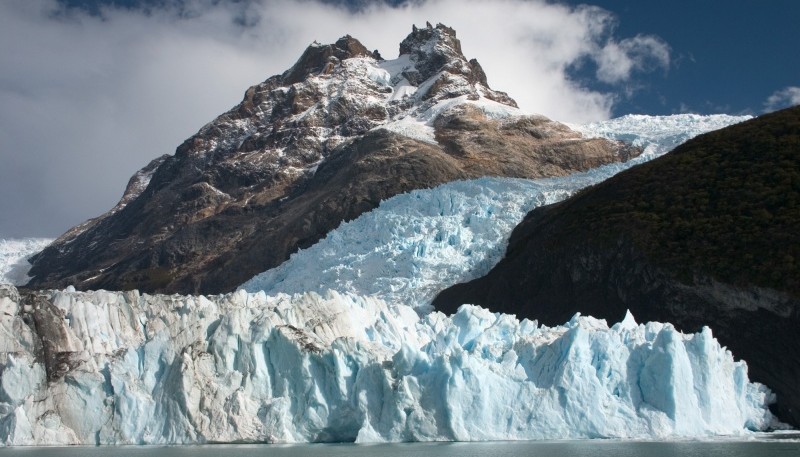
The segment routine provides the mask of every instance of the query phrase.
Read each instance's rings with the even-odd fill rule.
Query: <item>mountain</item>
[[[794,200],[796,181],[791,153],[797,135],[795,125],[776,115],[735,126],[739,134],[711,133],[647,164],[690,136],[744,120],[727,116],[628,117],[575,128],[537,116],[524,116],[506,94],[490,89],[480,65],[463,57],[454,30],[439,25],[416,29],[400,45],[400,58],[388,62],[347,35],[332,45],[312,44],[292,68],[248,90],[242,103],[201,129],[171,156],[158,157],[132,177],[120,202],[107,213],[73,228],[34,257],[29,289],[0,283],[0,444],[11,445],[563,439],[568,438],[693,438],[723,435],[744,437],[779,426],[769,409],[775,398],[769,387],[749,380],[748,366],[717,341],[738,330],[762,371],[780,361],[764,347],[775,344],[789,365],[797,366],[788,329],[797,325],[793,302],[778,302],[795,292],[775,288],[797,272],[787,267],[774,275],[767,269],[777,253],[790,268],[796,235],[781,224],[794,221],[780,206]],[[540,322],[493,311],[509,307],[505,296],[521,297],[540,262],[556,277],[568,269],[552,296],[592,287],[596,265],[635,312],[616,313],[618,301],[591,310],[615,316],[607,321],[574,313],[554,324],[551,317],[587,297],[577,293],[563,303],[540,302]],[[742,215],[725,247],[743,253],[742,259],[723,258],[731,251],[708,252],[718,240],[695,242],[693,236],[704,231],[726,237],[713,218],[718,209]],[[439,296],[433,305],[447,307],[442,297],[486,297],[486,306],[460,305],[449,316],[429,306],[440,289],[487,274],[482,291],[473,282]],[[679,327],[652,320],[655,293],[638,302],[634,285],[687,300],[669,308]],[[73,283],[82,288],[206,291],[245,289],[218,295],[155,294],[127,291],[33,290]],[[668,239],[668,250],[652,248],[656,235],[643,231],[655,220],[658,235],[677,226],[681,239]],[[18,274],[33,246],[14,242],[7,249]],[[779,367],[768,380],[787,390],[794,368]],[[598,203],[573,216],[556,216],[595,195]],[[650,173],[622,191],[615,185],[641,173]],[[759,238],[764,209],[774,230]],[[694,298],[724,297],[710,309]],[[778,253],[764,249],[783,239],[789,247]],[[752,264],[756,274],[737,274],[736,268]],[[768,143],[779,157],[757,155]],[[687,215],[703,214],[701,231]],[[707,201],[715,203],[699,212],[690,205]]]
[[[662,157],[622,173],[563,202],[533,210],[512,233],[505,256],[486,276],[445,290],[434,301],[435,308],[452,313],[464,302],[523,317],[534,317],[547,325],[561,322],[578,312],[616,322],[629,310],[640,319],[672,322],[681,331],[694,332],[707,324],[736,357],[747,361],[753,378],[770,386],[777,395],[776,412],[782,420],[800,426],[800,338],[800,262],[800,167],[800,107],[794,107],[696,137]]]
[[[454,30],[441,24],[413,30],[400,44],[400,57],[387,61],[348,35],[329,45],[313,43],[292,68],[246,90],[243,102],[208,124],[178,147],[174,155],[157,159],[134,177],[121,203],[109,212],[69,231],[32,259],[30,288],[62,287],[72,284],[77,288],[196,293],[228,292],[256,274],[281,264],[296,250],[310,246],[340,224],[376,207],[379,202],[395,195],[456,180],[490,176],[530,178],[563,175],[634,157],[640,150],[615,141],[585,138],[566,126],[543,117],[522,115],[508,94],[492,90],[478,61],[465,59]]]

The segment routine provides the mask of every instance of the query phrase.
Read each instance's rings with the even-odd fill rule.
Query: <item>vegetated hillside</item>
[[[461,303],[474,303],[554,325],[579,312],[618,322],[629,308],[639,321],[655,320],[672,322],[684,331],[696,331],[707,324],[736,357],[747,360],[752,377],[776,391],[778,417],[800,426],[800,312],[800,116],[800,106],[770,114],[695,138],[665,156],[622,173],[561,203],[532,211],[513,232],[505,257],[487,276],[443,291],[433,303],[439,309],[452,313]]]
[[[32,259],[30,288],[135,289],[151,292],[212,293],[230,291],[256,274],[282,264],[294,251],[310,246],[340,224],[376,207],[379,202],[402,192],[480,176],[536,177],[561,176],[630,158],[642,152],[615,141],[582,138],[581,134],[542,116],[524,116],[507,94],[490,88],[479,62],[465,58],[454,30],[441,24],[413,30],[400,44],[400,57],[387,61],[348,35],[330,45],[311,44],[292,68],[247,90],[243,102],[208,124],[177,148],[175,155],[157,159],[134,176],[120,204],[105,214],[70,230]]]

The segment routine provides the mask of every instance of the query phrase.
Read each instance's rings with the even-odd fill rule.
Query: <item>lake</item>
[[[104,456],[125,457],[264,457],[366,457],[370,456],[393,457],[417,456],[422,457],[474,457],[483,456],[500,457],[561,456],[594,457],[598,456],[629,457],[639,456],[656,457],[703,457],[800,456],[800,435],[787,435],[755,441],[729,441],[633,442],[597,440],[573,441],[543,441],[456,443],[413,443],[391,444],[358,444],[240,445],[167,446],[71,447],[36,448],[32,447],[0,448],[0,456],[39,457],[85,457]]]

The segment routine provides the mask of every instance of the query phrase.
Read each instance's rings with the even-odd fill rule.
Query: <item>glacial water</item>
[[[408,456],[431,457],[529,457],[534,456],[563,457],[633,457],[637,456],[658,457],[709,457],[800,456],[800,437],[794,436],[788,438],[769,438],[757,441],[724,441],[632,442],[596,440],[568,441],[530,441],[508,442],[365,444],[239,445],[168,446],[74,447],[30,447],[0,448],[0,456],[41,457],[93,457],[97,456],[132,457],[227,457],[373,457],[404,457]]]

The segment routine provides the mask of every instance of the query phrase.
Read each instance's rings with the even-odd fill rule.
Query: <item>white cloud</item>
[[[399,43],[410,31],[412,24],[442,22],[456,29],[466,56],[480,60],[494,89],[507,91],[524,109],[573,123],[608,118],[616,94],[593,91],[570,79],[568,70],[578,62],[595,61],[599,81],[622,85],[640,71],[669,66],[669,48],[660,39],[646,35],[620,39],[614,37],[615,18],[611,13],[589,5],[572,8],[539,0],[427,0],[396,7],[373,5],[359,13],[314,1],[218,2],[191,0],[145,13],[137,10],[106,8],[99,17],[64,9],[54,0],[9,0],[0,2],[0,140],[0,236],[54,235],[111,207],[119,197],[130,174],[153,158],[169,152],[204,124],[239,102],[246,88],[288,68],[311,41],[332,42],[348,32],[387,58],[396,57]]]
[[[597,75],[598,79],[607,83],[616,83],[623,82],[629,79],[634,71],[646,71],[658,68],[668,69],[670,61],[669,48],[661,39],[651,36],[638,35],[633,38],[627,38],[617,42],[612,41],[605,44],[600,50],[596,58],[598,66]]]
[[[797,105],[800,105],[800,87],[790,86],[778,91],[777,91],[767,98],[764,104],[765,112],[769,112]]]

